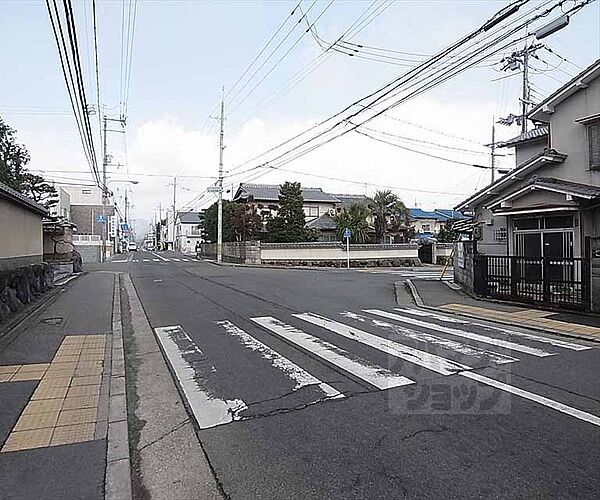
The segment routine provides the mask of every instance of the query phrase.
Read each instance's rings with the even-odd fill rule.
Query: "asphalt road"
[[[590,344],[497,325],[480,326],[440,314],[437,318],[414,308],[396,308],[393,291],[394,274],[338,270],[290,270],[216,266],[169,252],[137,252],[120,258],[109,266],[129,273],[197,424],[199,438],[225,493],[234,499],[325,498],[600,498],[600,350]]]

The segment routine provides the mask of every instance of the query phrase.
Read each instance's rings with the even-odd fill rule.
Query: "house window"
[[[429,232],[431,227],[430,224],[422,224],[422,231]]]
[[[516,219],[514,222],[516,230],[530,230],[539,229],[540,218],[524,218],[522,219]]]
[[[505,228],[499,228],[494,231],[495,240],[498,241],[505,241],[507,238],[507,229]]]
[[[93,192],[89,189],[82,189],[81,192],[82,194],[87,195],[91,194]]]
[[[308,207],[304,207],[304,211],[306,216],[313,217],[318,217],[319,215],[319,207],[309,206]]]
[[[591,169],[600,170],[600,120],[587,126],[588,133],[589,153],[589,165]]]

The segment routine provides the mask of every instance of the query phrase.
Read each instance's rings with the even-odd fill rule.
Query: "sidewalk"
[[[423,307],[479,319],[539,330],[544,332],[600,342],[600,317],[570,312],[556,312],[537,309],[530,307],[476,299],[454,289],[439,281],[410,280],[410,288],[417,304],[421,299]],[[399,282],[398,286],[405,285]]]
[[[0,499],[79,499],[130,498],[129,462],[124,381],[124,370],[117,274],[113,273],[87,273],[58,290],[59,296],[25,319],[26,326],[0,354],[0,400],[2,404],[0,415]],[[121,478],[117,491],[116,478]]]

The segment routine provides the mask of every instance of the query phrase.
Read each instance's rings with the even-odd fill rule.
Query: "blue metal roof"
[[[448,219],[448,217],[436,212],[429,211],[425,211],[419,208],[408,208],[410,218],[415,219],[431,219],[435,220],[444,221]]]

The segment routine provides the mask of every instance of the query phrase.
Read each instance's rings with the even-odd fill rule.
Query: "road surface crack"
[[[191,422],[189,417],[188,417],[176,425],[168,431],[161,435],[157,438],[139,448],[138,453],[162,440],[166,437],[172,434],[181,428],[187,423]]]

